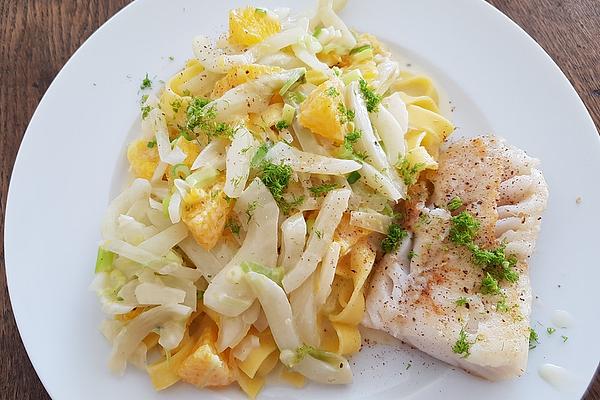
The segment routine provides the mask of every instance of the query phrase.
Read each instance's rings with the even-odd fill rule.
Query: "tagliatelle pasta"
[[[319,0],[312,18],[285,10],[245,7],[230,11],[228,37],[215,40],[203,35],[193,38],[193,57],[159,89],[147,76],[142,83],[141,134],[128,148],[127,157],[135,180],[110,205],[103,224],[93,287],[107,316],[103,331],[113,346],[110,365],[115,372],[123,372],[128,363],[146,370],[155,390],[165,390],[181,381],[200,388],[238,385],[251,399],[256,397],[273,373],[298,388],[308,381],[329,384],[349,384],[354,380],[348,359],[362,348],[359,327],[365,313],[365,289],[376,258],[402,241],[400,207],[423,170],[437,168],[438,149],[455,127],[441,115],[437,91],[431,78],[406,71],[373,35],[354,33],[336,13],[333,0]]]

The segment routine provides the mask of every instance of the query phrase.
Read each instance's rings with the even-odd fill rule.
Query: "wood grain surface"
[[[62,66],[87,37],[111,16],[127,4],[129,0],[0,0],[0,207],[4,216],[8,186],[13,164],[26,127],[40,99]],[[487,0],[520,25],[548,52],[566,74],[583,100],[591,114],[597,127],[600,127],[600,0]],[[11,309],[5,276],[3,239],[0,245],[0,399],[49,399],[27,356],[19,336]],[[600,381],[597,374],[584,398],[588,400],[600,400]],[[2,217],[0,228],[3,237],[4,229]]]

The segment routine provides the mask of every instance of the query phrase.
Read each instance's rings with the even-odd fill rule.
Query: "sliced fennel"
[[[302,213],[300,212],[291,216],[284,221],[281,226],[281,232],[282,236],[281,243],[281,247],[279,256],[278,265],[283,268],[284,271],[289,271],[292,267],[296,265],[301,258],[305,243],[307,230],[306,222]]]
[[[243,276],[247,275],[242,271],[240,264],[245,261],[250,261],[268,266],[275,266],[277,258],[278,226],[279,209],[272,195],[259,178],[256,178],[241,195],[234,208],[242,218],[249,217],[247,221],[248,230],[242,245],[231,261],[213,278],[204,294],[204,305],[226,316],[235,317],[251,306],[255,298],[253,292],[249,289]]]
[[[283,96],[288,92],[295,83],[303,77],[306,72],[306,68],[298,68],[293,70],[294,72],[292,73],[284,84],[279,91],[279,95]]]
[[[401,130],[405,134],[408,130],[408,112],[405,104],[400,94],[397,92],[387,97],[382,99],[381,105],[383,105],[394,117],[397,122],[400,126]]]
[[[157,255],[141,248],[130,244],[121,240],[116,239],[112,240],[109,239],[104,241],[101,246],[106,250],[127,258],[138,263],[143,264],[147,264],[160,259]]]
[[[194,38],[192,44],[193,52],[204,68],[205,68],[209,71],[219,73],[225,73],[234,66],[246,64],[251,64],[255,59],[254,55],[248,52],[243,54],[229,55],[225,54],[223,50],[216,47],[214,42],[207,36],[200,35]]]
[[[276,268],[270,268],[260,264],[252,262],[242,262],[240,265],[242,271],[247,273],[249,272],[253,272],[261,274],[267,277],[272,280],[280,286],[283,276],[284,272],[283,268],[278,267]]]
[[[361,169],[361,164],[352,160],[346,160],[323,156],[316,154],[301,151],[282,142],[277,142],[268,152],[265,159],[275,164],[284,163],[292,168],[295,172],[303,172],[316,174],[333,175],[345,174]]]
[[[248,335],[241,341],[235,347],[233,350],[233,354],[235,358],[241,361],[245,361],[252,351],[254,349],[260,347],[260,342],[258,337],[253,334]]]
[[[184,290],[169,287],[156,283],[140,283],[135,289],[135,295],[139,304],[144,305],[178,304],[183,302],[186,294]]]
[[[262,305],[274,339],[281,352],[279,357],[283,364],[311,379],[321,383],[338,384],[352,383],[352,374],[347,360],[339,355],[315,349],[311,346],[302,345],[293,320],[292,309],[284,291],[272,281],[265,276],[249,271],[246,278]],[[311,289],[310,284],[306,286]]]
[[[96,265],[95,269],[95,273],[105,272],[109,272],[112,268],[113,260],[114,253],[106,250],[100,247],[98,249]]]
[[[219,137],[214,139],[206,145],[198,155],[191,167],[192,172],[202,167],[211,167],[218,170],[224,170],[226,166],[225,160],[226,148],[228,141]]]
[[[368,163],[363,163],[360,173],[365,183],[377,192],[388,198],[390,200],[395,202],[404,197],[403,194],[391,180]]]
[[[178,244],[179,246],[196,267],[202,274],[206,280],[210,282],[225,265],[225,263],[221,262],[211,251],[207,251],[196,243],[193,238],[189,237]]]
[[[292,50],[298,59],[314,70],[321,71],[329,76],[333,75],[327,64],[324,63],[316,57],[316,53],[320,52],[323,49],[320,43],[311,35],[305,35],[300,38],[296,44],[292,45]]]
[[[388,59],[385,59],[377,64],[378,75],[377,79],[373,84],[378,95],[383,95],[387,92],[391,85],[400,75],[400,69],[398,64],[396,61],[392,61]]]
[[[144,241],[138,245],[138,248],[148,251],[160,257],[164,256],[175,246],[188,236],[188,228],[182,223],[171,225],[171,226]]]
[[[141,199],[146,199],[149,197],[151,189],[150,183],[144,179],[136,179],[129,188],[126,189],[114,199],[110,203],[105,215],[102,225],[101,231],[104,239],[116,238],[119,236],[117,222],[119,216],[126,213],[135,202]]]
[[[313,134],[308,130],[300,125],[297,118],[293,121],[293,128],[299,143],[301,147],[305,152],[312,153],[318,155],[326,156],[328,152],[317,140]]]
[[[308,239],[305,249],[300,260],[295,267],[286,273],[282,282],[286,292],[290,293],[301,285],[314,271],[326,252],[328,247],[332,241],[333,233],[341,220],[342,214],[346,211],[351,191],[347,189],[337,189],[329,192],[325,198]]]
[[[293,122],[295,114],[295,108],[292,106],[288,104],[284,104],[282,112],[282,121],[283,121],[289,126],[291,126]]]
[[[280,359],[284,365],[316,382],[328,384],[347,384],[352,383],[353,377],[348,361],[343,357],[335,353],[328,352],[308,346],[302,346],[292,350],[283,350],[280,355]]]
[[[381,105],[376,111],[369,114],[372,123],[383,142],[389,163],[394,164],[402,157],[406,154],[405,135],[407,132],[407,127],[401,126],[392,113],[389,112],[385,106]]]
[[[297,328],[299,336],[303,343],[318,347],[320,344],[320,331],[318,323],[318,306],[315,301],[314,288],[315,275],[311,275],[306,279],[302,285],[291,293],[290,298],[290,303],[295,324]]]
[[[350,225],[359,227],[367,229],[384,234],[388,234],[388,229],[393,220],[392,217],[375,212],[353,211],[351,213]]]
[[[252,306],[245,311],[240,316],[234,317],[226,317],[224,316],[219,319],[219,330],[217,342],[217,350],[221,352],[228,348],[236,347],[244,338],[248,332],[251,326],[257,319],[260,313],[260,307],[259,303],[255,301]]]
[[[160,337],[159,342],[167,350],[171,350],[177,346],[183,336],[183,332],[179,327],[184,324],[191,313],[191,308],[178,304],[173,304],[169,305],[161,305],[146,311],[129,322],[115,337],[113,343],[113,348],[110,359],[109,365],[112,371],[121,374],[125,371],[127,361],[142,340],[156,328],[160,328]]]
[[[231,145],[227,151],[226,162],[226,180],[224,188],[225,194],[231,198],[236,198],[240,196],[246,185],[250,170],[250,165],[258,147],[258,144],[249,131],[245,127],[241,127],[235,131]]]
[[[366,154],[368,162],[374,166],[377,170],[381,171],[387,168],[388,164],[385,153],[379,144],[372,127],[366,105],[360,93],[359,83],[354,81],[347,87],[346,92],[347,104],[349,104],[349,108],[353,110],[355,115],[354,121],[355,129],[361,132],[361,134],[354,146],[360,152]]]
[[[241,115],[260,112],[264,110],[268,107],[270,98],[276,91],[280,90],[283,86],[293,75],[298,73],[296,69],[261,76],[255,80],[244,83],[229,90],[220,98],[213,101],[205,106],[214,110],[218,121],[230,121]]]
[[[258,299],[264,311],[274,339],[279,349],[294,349],[300,346],[301,342],[296,331],[293,320],[291,307],[285,293],[282,288],[273,281],[264,275],[253,272],[248,272],[245,276],[245,280]]]
[[[169,200],[167,208],[169,218],[172,223],[175,224],[181,221],[181,209],[182,197],[180,193],[177,191],[172,194]]]
[[[151,130],[155,132],[155,139],[157,144],[159,156],[161,161],[167,164],[172,165],[178,164],[184,161],[186,157],[186,155],[177,144],[174,149],[169,139],[169,135],[167,125],[164,114],[157,108],[153,108],[144,122],[149,125]]]
[[[317,11],[317,16],[324,26],[331,26],[340,31],[341,32],[341,36],[339,40],[339,44],[343,49],[350,50],[356,46],[356,39],[345,24],[334,11],[333,0],[319,0],[319,3]]]
[[[316,283],[315,302],[318,308],[325,304],[325,302],[331,291],[331,287],[335,276],[335,271],[340,255],[341,247],[339,243],[333,242],[327,250],[320,266]]]

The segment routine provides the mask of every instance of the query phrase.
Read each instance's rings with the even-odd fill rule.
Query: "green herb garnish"
[[[229,219],[225,225],[225,228],[228,228],[232,233],[233,234],[239,237],[240,231],[240,225],[232,219]]]
[[[281,131],[288,128],[289,126],[289,125],[286,121],[282,120],[280,120],[275,124],[275,128],[279,131]]]
[[[263,162],[262,167],[261,165],[262,170],[260,174],[262,181],[272,194],[275,200],[280,204],[283,200],[283,193],[288,185],[293,172],[292,168],[288,165],[283,164],[274,164],[270,162]]]
[[[233,128],[224,122],[217,122],[216,119],[217,115],[214,106],[210,105],[209,106],[210,100],[201,97],[197,97],[192,99],[186,111],[187,118],[186,123],[185,130],[192,132],[205,134],[209,139],[218,136],[229,137],[233,136],[234,132]]]
[[[449,234],[449,238],[453,243],[466,246],[471,252],[474,264],[480,265],[495,282],[497,287],[498,280],[505,280],[512,283],[516,282],[519,276],[514,267],[518,260],[512,256],[506,256],[504,252],[504,246],[499,246],[498,248],[490,250],[485,250],[476,245],[473,241],[478,232],[480,224],[470,212],[464,211],[452,218],[452,224]],[[486,277],[482,283],[482,290],[486,290],[489,293],[497,293],[491,280]]]
[[[454,211],[458,210],[463,204],[461,199],[459,198],[461,197],[454,197],[448,204],[447,206],[449,211],[453,212]]]
[[[296,209],[304,202],[305,198],[304,196],[295,197],[295,195],[291,201],[286,201],[284,198],[279,204],[279,205],[282,211],[285,215],[289,214],[290,210],[295,209]]]
[[[464,305],[468,304],[468,299],[465,297],[461,297],[455,301],[455,304],[458,306],[466,306]]]
[[[506,256],[504,252],[504,246],[501,246],[495,249],[489,250],[484,250],[472,243],[468,243],[467,248],[471,251],[474,262],[490,272],[498,279],[507,281],[513,283],[517,281],[519,276],[517,271],[514,268],[517,262],[516,258],[512,256]]]
[[[260,168],[269,149],[268,143],[264,143],[259,146],[251,161],[251,167],[256,169]]]
[[[152,108],[150,105],[146,105],[141,107],[142,119],[146,119],[150,112]]]
[[[316,196],[322,196],[326,194],[330,191],[337,188],[339,186],[338,185],[334,183],[328,184],[329,183],[325,183],[320,185],[309,188],[310,192],[314,194]]]
[[[172,109],[173,113],[178,113],[182,105],[182,103],[181,99],[175,99],[170,105]]]
[[[341,148],[340,157],[347,159],[353,159],[357,161],[365,162],[369,156],[365,153],[358,152],[354,150],[353,146],[361,137],[363,133],[359,130],[355,130],[345,135],[343,144]]]
[[[153,141],[148,141],[147,143],[147,147],[149,148],[153,148],[155,147],[157,143],[156,140],[151,140]]]
[[[395,166],[404,182],[408,186],[413,185],[416,181],[419,173],[424,169],[424,163],[419,163],[411,165],[407,158],[401,157],[398,161]]]
[[[355,117],[355,112],[345,107],[345,106],[341,101],[338,105],[339,119],[341,124],[344,124],[353,121]]]
[[[471,244],[477,233],[480,225],[479,222],[469,213],[464,211],[452,218],[452,225],[450,229],[449,236],[450,239],[453,243],[461,245],[467,245]]]
[[[536,347],[536,344],[539,344],[539,338],[537,333],[534,329],[530,327],[529,330],[529,348],[530,350]]]
[[[452,348],[453,352],[460,355],[464,358],[468,357],[470,354],[470,346],[471,344],[467,341],[467,337],[465,332],[464,329],[461,329],[458,340],[455,343]]]
[[[496,310],[499,312],[507,312],[509,309],[508,305],[506,303],[506,298],[503,298],[499,300],[496,305]]]
[[[325,92],[326,95],[332,97],[336,97],[340,95],[340,92],[336,89],[338,88],[333,87],[329,87]]]
[[[556,330],[555,328],[549,327],[545,330],[547,331],[548,335],[552,335]]]
[[[481,288],[481,293],[484,294],[496,294],[500,293],[500,288],[498,284],[498,281],[488,272],[486,272],[486,276],[482,279]]]
[[[254,215],[254,213],[257,207],[258,207],[258,202],[256,201],[254,201],[248,204],[248,208],[246,209],[245,213],[248,219],[247,220],[248,224],[249,223]]]
[[[359,85],[361,93],[365,101],[368,112],[372,112],[377,111],[378,106],[381,100],[381,96],[377,95],[372,88],[369,87],[367,83],[364,79],[359,79]]]
[[[388,229],[387,236],[383,240],[381,246],[384,253],[389,253],[395,251],[403,240],[409,235],[399,224],[392,223]]]
[[[152,82],[149,78],[148,74],[146,73],[145,77],[140,85],[140,89],[144,90],[152,87]]]

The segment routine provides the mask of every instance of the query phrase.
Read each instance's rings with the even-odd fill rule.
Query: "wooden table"
[[[0,5],[0,140],[0,207],[4,216],[9,180],[15,158],[26,127],[40,99],[62,66],[85,39],[110,17],[130,1],[122,0],[1,0]],[[600,0],[488,0],[514,20],[539,42],[565,72],[591,113],[597,127],[600,127]],[[20,339],[11,310],[4,272],[3,240],[0,244],[0,345],[2,359],[0,363],[0,397],[4,399],[48,399],[49,397],[32,367]],[[597,374],[584,399],[600,400],[600,380]],[[4,231],[2,219],[0,230]]]

